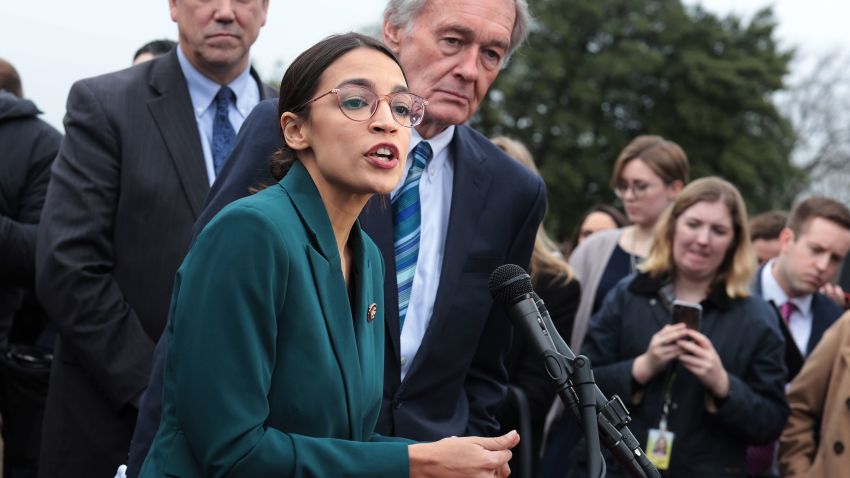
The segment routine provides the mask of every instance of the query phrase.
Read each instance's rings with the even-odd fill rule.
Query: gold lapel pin
[[[377,313],[377,305],[373,302],[369,307],[367,313],[367,318],[368,322],[372,322],[375,318]]]

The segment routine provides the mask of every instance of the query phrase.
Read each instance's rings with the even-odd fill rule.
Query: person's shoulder
[[[478,155],[487,160],[486,166],[494,180],[503,182],[507,185],[516,189],[521,189],[535,192],[543,186],[542,178],[509,156],[486,137],[476,130],[466,125],[458,125],[456,129],[453,141],[461,142],[468,148],[475,150]]]
[[[741,297],[731,300],[732,307],[729,312],[736,317],[745,317],[747,321],[747,326],[748,330],[755,332],[756,330],[769,329],[778,335],[782,335],[778,321],[778,312],[765,300],[761,296],[754,294],[750,294],[745,297]]]
[[[573,251],[570,256],[569,260],[571,264],[576,260],[583,257],[588,257],[589,254],[595,255],[607,248],[613,248],[616,243],[619,239],[623,232],[623,228],[618,228],[599,231],[594,233],[581,242]]]
[[[209,223],[204,229],[199,237],[222,228],[231,227],[249,227],[284,232],[293,230],[288,225],[296,214],[288,197],[280,186],[275,184],[256,193],[232,202],[221,210]]]
[[[160,58],[138,65],[119,70],[78,80],[72,85],[71,90],[72,94],[81,89],[86,89],[96,95],[109,95],[129,93],[129,91],[143,85],[147,85],[147,80],[154,63]]]
[[[812,313],[819,316],[818,318],[823,318],[832,321],[836,320],[841,316],[844,311],[837,303],[827,296],[819,292],[814,292],[812,299]]]

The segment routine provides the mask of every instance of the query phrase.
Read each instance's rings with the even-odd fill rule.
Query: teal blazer
[[[166,331],[170,340],[165,371],[162,420],[154,442],[141,471],[140,477],[409,477],[408,440],[382,437],[374,433],[382,398],[384,345],[383,264],[379,250],[356,223],[349,238],[353,255],[350,296],[342,276],[339,254],[328,215],[309,173],[297,162],[280,183],[228,206],[204,229],[177,273],[170,309],[171,320]]]

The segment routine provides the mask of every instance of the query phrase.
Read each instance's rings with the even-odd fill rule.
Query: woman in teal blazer
[[[406,81],[395,57],[374,39],[352,33],[326,38],[293,61],[281,84],[296,86],[281,90],[279,108],[285,147],[273,157],[272,169],[281,182],[228,206],[203,230],[178,272],[171,303],[162,422],[139,476],[146,477],[263,477],[324,477],[489,476],[506,474],[509,451],[519,437],[446,439],[432,444],[413,444],[407,440],[379,436],[374,433],[382,396],[384,347],[383,264],[379,250],[355,221],[372,193],[390,193],[401,177],[412,127],[421,121],[427,101],[406,91]]]

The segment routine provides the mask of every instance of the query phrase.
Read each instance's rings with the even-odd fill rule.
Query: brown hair
[[[732,220],[734,236],[726,255],[715,276],[714,283],[725,283],[726,294],[731,298],[749,296],[750,281],[756,270],[756,260],[750,243],[749,230],[745,204],[737,188],[729,182],[718,177],[706,177],[694,181],[684,188],[677,196],[674,202],[660,217],[655,229],[652,245],[648,256],[640,269],[655,278],[672,277],[675,273],[672,244],[677,220],[684,212],[696,204],[702,202],[714,203],[720,201],[727,207]]]
[[[760,240],[771,240],[778,239],[781,231],[785,228],[787,220],[787,214],[782,211],[774,210],[762,213],[751,218],[749,223],[750,229],[751,241]]]
[[[19,98],[23,98],[21,80],[16,68],[8,62],[0,57],[0,90],[5,89],[14,95]]]
[[[542,224],[538,228],[530,263],[531,280],[536,284],[541,273],[545,273],[561,280],[565,284],[573,278],[573,273],[571,268],[559,251],[555,242],[549,237]],[[517,161],[539,176],[539,172],[529,151],[522,143],[516,140],[502,136],[492,138],[492,142],[509,156]]]
[[[668,185],[679,179],[684,185],[688,182],[689,166],[687,155],[679,145],[658,135],[642,135],[633,139],[620,153],[614,165],[610,181],[610,187],[616,188],[626,165],[634,159],[641,159],[657,175]]]
[[[835,223],[846,229],[850,230],[850,210],[843,204],[833,199],[822,196],[813,196],[798,203],[792,210],[789,217],[787,225],[794,233],[798,239],[805,231],[812,220],[819,217]]]

